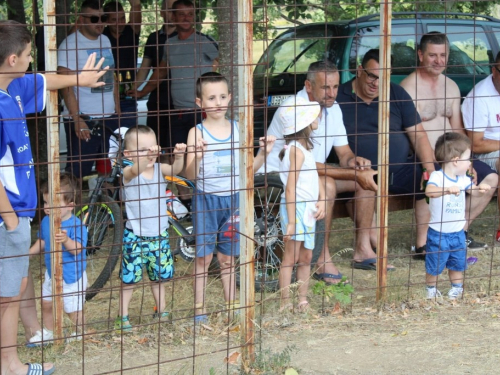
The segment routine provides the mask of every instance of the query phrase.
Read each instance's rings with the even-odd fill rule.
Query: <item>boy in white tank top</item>
[[[196,87],[196,104],[206,112],[206,119],[200,124],[190,130],[187,143],[188,151],[186,162],[186,178],[196,181],[196,192],[194,201],[193,214],[197,246],[194,271],[195,279],[195,323],[208,323],[205,302],[205,291],[207,283],[207,273],[216,245],[218,250],[217,256],[221,269],[221,277],[227,309],[239,309],[239,302],[235,297],[236,284],[234,258],[239,255],[239,139],[237,122],[226,120],[226,114],[231,98],[227,79],[218,73],[210,72],[204,74],[198,79]],[[270,136],[259,140],[260,147],[258,155],[254,158],[254,171],[258,170],[271,150],[276,137]]]

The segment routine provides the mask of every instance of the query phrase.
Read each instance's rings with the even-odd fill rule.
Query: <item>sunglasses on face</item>
[[[90,22],[93,24],[101,22],[102,23],[106,22],[107,18],[107,16],[105,15],[100,16],[92,15],[94,16],[83,15],[82,17],[90,19]]]

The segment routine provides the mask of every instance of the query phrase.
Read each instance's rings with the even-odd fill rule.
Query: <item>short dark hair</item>
[[[370,49],[370,50],[366,52],[362,60],[361,66],[364,68],[365,68],[367,63],[371,60],[375,60],[378,64],[379,62],[379,58],[380,50],[378,49]]]
[[[458,133],[452,132],[447,132],[440,136],[436,142],[435,147],[435,157],[437,162],[441,164],[449,162],[456,157],[460,157],[466,150],[471,148],[471,141],[466,135]]]
[[[319,72],[324,72],[325,74],[338,72],[338,69],[336,65],[332,62],[328,60],[320,60],[322,61],[317,61],[310,64],[308,68],[307,77],[308,78],[306,78],[309,82],[314,83],[316,74]]]
[[[102,4],[100,0],[86,0],[81,4],[80,9],[80,11],[83,11],[85,9],[101,10]]]
[[[124,11],[124,8],[122,4],[118,1],[111,1],[109,2],[108,2],[104,5],[103,10],[104,13],[115,13],[119,11]]]
[[[201,99],[202,97],[202,92],[203,86],[209,83],[212,83],[225,82],[228,88],[228,93],[229,91],[229,83],[226,77],[219,73],[215,72],[206,72],[197,79],[196,86],[196,97]]]
[[[26,47],[31,41],[31,35],[26,26],[27,25],[11,20],[0,21],[0,39],[3,43],[0,43],[0,65],[3,65],[6,59],[13,54],[20,56],[22,52],[26,49]]]
[[[77,178],[73,175],[64,171],[60,176],[60,185],[61,197],[64,203],[69,203],[74,202],[72,203],[78,204],[77,199],[77,191],[79,184]],[[48,181],[45,181],[40,188],[41,193],[45,195],[49,193],[48,188]]]
[[[176,0],[172,5],[172,10],[175,10],[179,7],[177,6],[183,5],[186,7],[190,7],[195,8],[195,6],[193,2],[189,0]]]
[[[155,131],[154,133],[153,129],[148,126],[144,125],[138,125],[128,129],[124,137],[124,145],[125,149],[130,149],[129,145],[130,141],[130,138],[134,135],[138,136],[140,134],[148,134],[152,133],[156,136]]]
[[[418,50],[425,52],[428,44],[443,45],[449,46],[449,41],[446,35],[446,34],[437,31],[433,31],[423,35],[420,41],[418,48]]]

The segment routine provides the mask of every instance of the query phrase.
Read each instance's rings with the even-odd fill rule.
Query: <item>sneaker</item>
[[[53,331],[48,330],[44,328],[41,330],[36,331],[34,336],[29,339],[29,343],[30,347],[36,346],[40,346],[49,344],[50,343],[46,341],[52,341],[54,337],[53,335]]]
[[[72,332],[70,336],[66,338],[66,342],[69,343],[76,341],[81,341],[83,337],[83,333]]]
[[[121,316],[123,317],[118,316],[115,320],[114,325],[114,330],[118,332],[116,333],[122,333],[120,332],[127,333],[132,332],[132,326],[129,321],[129,317],[127,316]]]
[[[461,287],[452,287],[449,291],[448,293],[448,297],[450,300],[454,300],[458,298],[462,297],[463,293],[463,288]]]
[[[485,243],[480,242],[476,241],[469,235],[468,236],[467,234],[466,239],[467,250],[472,251],[477,251],[482,250],[488,247],[489,246]]]
[[[425,298],[430,299],[441,298],[442,296],[441,292],[434,287],[435,288],[426,288],[427,293],[427,297]]]
[[[156,312],[153,315],[153,319],[163,321],[167,321],[169,317],[169,312],[165,311],[160,314]]]

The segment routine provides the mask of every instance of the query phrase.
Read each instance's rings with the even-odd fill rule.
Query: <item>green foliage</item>
[[[346,283],[347,279],[346,277],[342,277],[341,281],[337,284],[327,285],[324,281],[320,281],[316,283],[313,287],[313,293],[316,295],[323,295],[327,301],[333,300],[341,305],[346,305],[351,303],[351,295],[354,291],[353,285]]]
[[[257,354],[255,360],[251,365],[252,374],[253,373],[264,375],[268,375],[283,374],[290,366],[292,353],[297,352],[298,350],[295,345],[285,347],[282,352],[278,353],[272,353],[270,349],[263,350]]]

